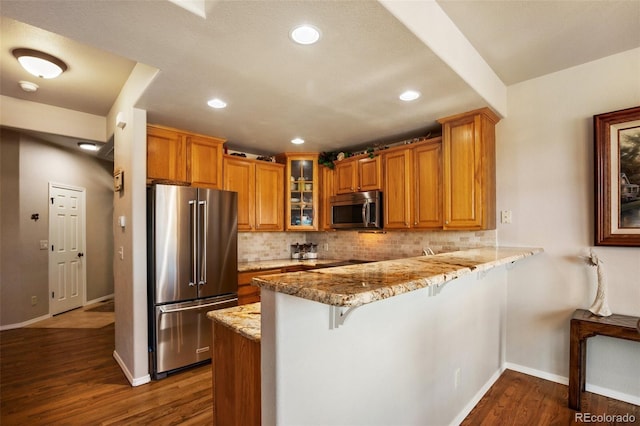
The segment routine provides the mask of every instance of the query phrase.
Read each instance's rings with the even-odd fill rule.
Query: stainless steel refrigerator
[[[158,184],[148,188],[147,210],[148,214],[148,297],[150,370],[153,377],[158,380],[170,373],[211,359],[212,349],[211,321],[205,317],[208,311],[237,305],[237,193],[233,192]]]

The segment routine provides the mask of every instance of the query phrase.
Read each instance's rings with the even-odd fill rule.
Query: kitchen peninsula
[[[517,262],[541,252],[539,248],[481,248],[434,255],[258,277],[253,279],[253,284],[261,287],[261,353],[262,425],[330,425],[449,424],[459,422],[500,374],[504,366],[505,313],[508,268],[515,267]]]

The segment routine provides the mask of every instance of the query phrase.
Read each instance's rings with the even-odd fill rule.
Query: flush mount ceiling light
[[[19,81],[19,85],[22,89],[23,91],[28,92],[35,92],[37,91],[39,87],[37,84],[27,81]]]
[[[399,98],[400,99],[404,101],[412,101],[417,99],[421,96],[420,92],[412,90],[407,90],[400,95]]]
[[[319,40],[320,36],[319,30],[314,27],[310,25],[301,25],[296,27],[290,32],[290,36],[292,40],[299,44],[306,45],[314,44]]]
[[[67,70],[67,65],[60,59],[46,53],[31,49],[23,48],[17,48],[12,51],[13,54],[25,70],[35,76],[46,79],[50,79],[55,78]]]
[[[299,145],[304,143],[305,142],[304,139],[300,138],[294,138],[296,139],[292,139],[291,142],[293,144]]]
[[[227,105],[227,103],[217,98],[216,98],[209,100],[207,104],[211,107],[217,109],[221,109],[226,107]]]
[[[81,149],[89,151],[96,151],[99,149],[97,145],[95,143],[85,142],[78,142],[78,145]]]

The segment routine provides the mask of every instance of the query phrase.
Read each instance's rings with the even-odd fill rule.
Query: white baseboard
[[[569,381],[567,377],[562,376],[553,374],[539,370],[517,364],[507,362],[505,365],[505,369],[509,369],[536,377],[544,379],[550,381],[568,386]]]
[[[640,397],[638,396],[625,393],[591,384],[587,382],[585,387],[586,391],[635,405],[640,405]],[[505,368],[509,369],[564,385],[568,385],[569,381],[567,377],[557,375],[534,369],[520,365],[511,363],[505,363]]]
[[[618,400],[628,403],[636,405],[640,405],[640,397],[624,393],[614,390],[586,383],[586,391]]]
[[[134,387],[148,383],[152,380],[149,374],[139,378],[134,378],[121,358],[118,354],[116,350],[114,350],[113,355],[114,358],[122,370],[130,384]]]
[[[88,301],[86,301],[85,305],[89,305],[105,301],[114,298],[114,294],[112,292],[112,294],[104,296]]]
[[[12,329],[21,328],[29,325],[52,317],[48,314],[40,317],[34,318],[24,322],[13,324],[4,325],[0,326],[0,331],[8,330]]]
[[[454,419],[449,425],[460,425],[463,421],[478,403],[495,382],[497,381],[504,369],[502,368],[497,370],[481,388],[473,397],[462,410]]]
[[[8,330],[12,329],[21,328],[40,321],[45,320],[52,317],[52,315],[48,314],[19,323],[4,325],[0,325],[0,331]],[[97,303],[114,298],[113,292],[112,294],[100,297],[86,302],[84,306],[93,304]]]

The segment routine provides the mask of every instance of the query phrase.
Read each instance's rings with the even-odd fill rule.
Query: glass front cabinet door
[[[319,219],[318,154],[310,153],[284,153],[277,156],[277,161],[286,164],[285,178],[286,184],[285,200],[286,230],[297,230],[301,231],[318,230]]]

